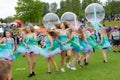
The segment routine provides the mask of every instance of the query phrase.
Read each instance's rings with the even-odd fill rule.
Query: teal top
[[[35,37],[33,36],[26,36],[25,42],[26,41],[28,40],[28,45],[32,45],[37,44],[38,40],[33,38]]]
[[[12,40],[7,40],[7,39],[2,43],[5,44],[5,48],[8,49],[12,49],[13,48],[13,44]]]
[[[49,50],[51,45],[51,44],[48,38],[46,38],[45,41],[45,48],[43,49],[48,50]]]
[[[101,41],[100,45],[102,48],[107,47],[111,47],[110,43],[107,37],[105,36],[102,37],[102,43]]]
[[[73,40],[77,43],[79,43],[79,37],[76,33],[73,37]]]
[[[59,40],[64,43],[68,38],[67,34],[60,34],[59,36]]]

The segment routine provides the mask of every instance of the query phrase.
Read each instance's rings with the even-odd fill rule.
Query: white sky
[[[17,2],[16,4],[17,0],[0,0],[0,18],[5,18],[9,16],[12,16],[16,13],[14,8],[17,4]],[[59,2],[62,0],[40,0],[42,1],[51,3],[56,2],[57,2],[59,6]],[[106,1],[107,0],[102,0],[100,1],[104,3]]]

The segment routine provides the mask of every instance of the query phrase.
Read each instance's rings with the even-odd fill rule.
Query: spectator
[[[113,46],[114,49],[113,52],[117,52],[117,48],[119,53],[120,51],[119,49],[120,45],[120,32],[118,30],[117,26],[115,26],[114,30],[111,34]]]

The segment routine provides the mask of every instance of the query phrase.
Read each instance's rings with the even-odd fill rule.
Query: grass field
[[[29,78],[27,77],[29,73],[27,66],[27,62],[26,62],[25,58],[22,57],[22,55],[15,61],[14,61],[12,69],[13,79],[16,80],[120,80],[120,53],[113,53],[112,51],[108,52],[107,50],[108,62],[109,63],[103,63],[103,60],[102,55],[100,51],[95,51],[97,52],[93,54],[91,58],[90,57],[89,65],[88,67],[84,66],[83,68],[79,68],[79,67],[76,63],[77,70],[75,71],[73,71],[69,69],[65,68],[66,70],[65,74],[64,72],[63,74],[60,70],[60,73],[56,75],[57,74],[54,74],[55,71],[52,65],[51,69],[52,73],[53,74],[48,75],[44,73],[47,71],[46,62],[45,64],[45,59],[43,57],[39,56],[37,57],[37,61],[35,70],[36,76],[31,78]],[[57,62],[59,69],[60,67],[60,55],[56,55],[55,58]],[[15,70],[18,68],[25,68],[25,70]]]

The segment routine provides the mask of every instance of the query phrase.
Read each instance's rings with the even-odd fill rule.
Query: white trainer
[[[76,70],[76,68],[75,67],[71,67],[71,70]]]
[[[67,68],[70,68],[70,64],[68,63],[66,63]]]
[[[60,71],[65,72],[65,69],[63,68],[60,69],[62,70]]]

